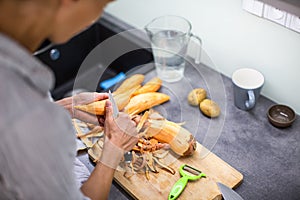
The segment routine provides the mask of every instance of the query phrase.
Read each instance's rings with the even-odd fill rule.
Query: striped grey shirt
[[[58,199],[62,200],[67,199],[86,199],[78,188],[75,180],[73,163],[76,155],[76,148],[75,137],[70,118],[67,112],[62,108],[49,101],[47,93],[53,85],[54,81],[53,75],[49,69],[36,59],[28,52],[12,40],[0,33],[0,199]]]

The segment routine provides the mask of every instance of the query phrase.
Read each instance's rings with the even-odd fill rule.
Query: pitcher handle
[[[201,38],[193,34],[191,34],[191,37],[195,38],[198,42],[199,47],[197,49],[197,53],[195,58],[195,62],[196,64],[200,64],[201,54],[202,46],[202,42]]]
[[[254,90],[250,90],[246,93],[248,94],[248,99],[245,103],[245,105],[248,110],[254,107],[255,103],[255,95],[253,91]]]

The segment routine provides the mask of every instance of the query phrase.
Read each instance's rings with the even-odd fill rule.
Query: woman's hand
[[[70,114],[72,118],[75,118],[88,123],[92,123],[98,125],[99,125],[99,123],[103,126],[104,121],[104,117],[102,116],[96,116],[80,110],[74,108],[74,106],[78,105],[87,104],[97,101],[108,99],[108,94],[106,93],[86,92],[84,92],[79,94],[56,101],[56,103],[64,107]]]
[[[125,151],[127,151],[131,150],[138,140],[137,136],[136,123],[132,120],[128,114],[121,112],[119,113],[118,117],[114,119],[113,116],[113,109],[110,101],[106,101],[106,112],[104,126],[104,131],[107,138],[114,144]]]
[[[129,115],[124,113],[120,112],[118,117],[114,119],[113,116],[113,109],[110,101],[106,101],[105,114],[104,130],[105,136],[105,140],[101,158],[100,157],[100,162],[111,168],[116,169],[125,152],[131,150],[138,141],[136,126],[136,123],[130,119]]]

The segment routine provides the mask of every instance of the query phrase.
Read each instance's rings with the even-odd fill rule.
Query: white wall
[[[286,104],[295,109],[299,115],[300,111],[300,34],[285,28],[272,22],[253,15],[243,10],[241,6],[241,0],[227,0],[223,1],[217,0],[117,0],[108,5],[105,11],[138,28],[142,28],[153,18],[161,15],[170,14],[180,15],[190,20],[193,26],[193,33],[201,37],[203,41],[203,49],[210,58],[217,69],[224,74],[230,77],[234,70],[240,67],[249,67],[256,68],[264,74],[266,81],[262,93],[266,96],[278,103]]]

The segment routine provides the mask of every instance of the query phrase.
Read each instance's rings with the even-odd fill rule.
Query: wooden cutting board
[[[176,169],[176,174],[174,175],[160,169],[159,173],[150,173],[150,180],[147,180],[144,173],[135,174],[129,178],[124,176],[124,172],[116,171],[114,180],[130,194],[133,198],[146,200],[161,199],[168,199],[168,195],[173,185],[180,177],[178,169],[183,164],[187,164],[200,170],[208,176],[206,178],[202,178],[196,181],[189,181],[185,189],[178,199],[186,199],[193,200],[191,199],[204,200],[214,200],[223,199],[216,183],[216,182],[220,182],[232,188],[238,186],[242,181],[243,175],[227,163],[198,143],[196,151],[192,156],[178,159],[170,165],[174,169]]]

